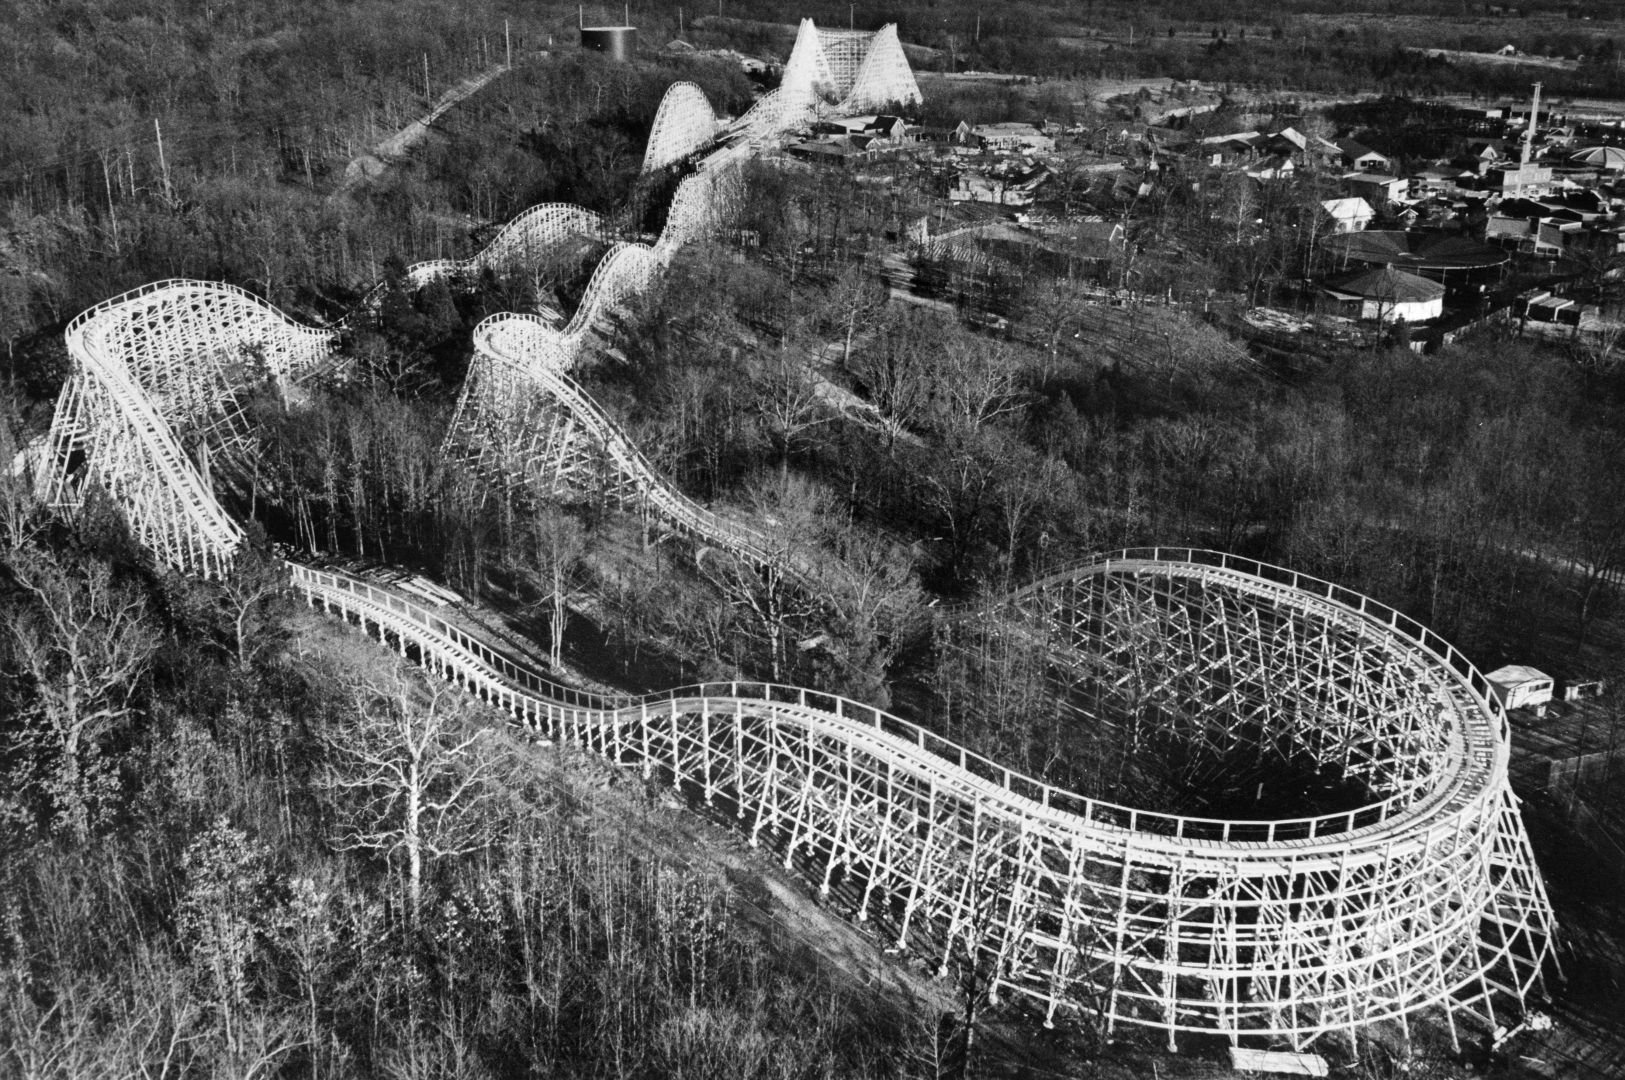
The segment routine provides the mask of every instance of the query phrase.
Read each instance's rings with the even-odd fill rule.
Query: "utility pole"
[[[512,58],[511,37],[509,19],[504,19],[504,32],[506,55],[506,66],[511,68],[512,64]]]
[[[425,84],[425,96],[427,100],[431,98],[429,63],[426,51],[423,55],[423,61]]]

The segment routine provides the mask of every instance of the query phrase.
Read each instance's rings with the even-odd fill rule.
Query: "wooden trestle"
[[[1280,569],[1206,552],[1162,550],[1112,554],[1024,589],[989,616],[1042,651],[1047,676],[1080,722],[1102,722],[1135,709],[1194,747],[1313,759],[1365,784],[1374,801],[1350,812],[1284,821],[1234,821],[1156,813],[1081,797],[1008,770],[902,720],[858,703],[793,687],[729,682],[618,702],[570,692],[418,605],[343,575],[294,566],[294,583],[312,603],[354,619],[536,727],[732,807],[753,838],[818,868],[821,887],[854,895],[859,918],[879,918],[901,943],[938,961],[972,954],[989,968],[997,993],[1028,997],[1048,1016],[1079,1009],[1116,1025],[1286,1040],[1299,1049],[1324,1036],[1440,1006],[1448,1020],[1494,1025],[1525,1005],[1552,953],[1553,919],[1507,779],[1506,720],[1477,670],[1425,628],[1354,593]],[[300,327],[254,297],[225,285],[161,281],[98,306],[71,323],[66,337],[75,366],[57,406],[43,487],[54,504],[73,504],[86,477],[101,481],[125,509],[136,537],[164,562],[210,577],[224,574],[242,537],[175,433],[184,430],[207,453],[240,452],[237,397],[262,377],[296,381],[328,363],[336,332]],[[811,92],[793,88],[763,100],[679,188],[658,244],[618,246],[601,264],[574,319],[563,329],[526,316],[495,316],[476,331],[476,358],[445,448],[497,483],[551,494],[593,486],[710,542],[761,559],[759,540],[675,493],[568,375],[581,341],[604,316],[645,288],[680,245],[715,227],[730,202],[738,162],[765,136],[806,115]],[[861,88],[899,85],[894,33],[860,56],[857,37],[806,38],[806,78]],[[558,206],[539,208],[471,262],[601,229],[598,216]],[[413,270],[430,277],[468,264],[434,263]]]
[[[39,480],[47,502],[60,508],[77,504],[87,478],[100,482],[123,507],[136,538],[165,562],[209,576],[224,574],[243,535],[219,504],[201,472],[175,434],[185,430],[201,454],[229,458],[244,451],[247,436],[240,423],[241,395],[269,379],[281,387],[309,376],[329,362],[337,334],[300,326],[245,291],[216,283],[175,280],[154,283],[99,304],[71,321],[65,335],[74,369],[60,395],[50,434],[45,476]]]
[[[164,563],[210,578],[225,575],[243,534],[214,498],[209,462],[242,458],[251,441],[241,422],[242,396],[269,378],[281,385],[307,378],[333,363],[339,332],[359,313],[374,309],[385,285],[376,286],[350,316],[328,329],[305,328],[242,289],[216,283],[174,280],[157,282],[103,302],[72,320],[65,335],[74,368],[57,403],[39,487],[50,504],[65,509],[78,505],[87,482],[101,483],[125,511],[136,538]],[[678,529],[745,545],[749,540],[657,481],[591,402],[579,406],[585,395],[519,405],[494,396],[493,387],[529,398],[532,387],[515,380],[513,370],[482,370],[479,356],[446,441],[447,455],[471,460],[491,477],[491,462],[522,471],[499,477],[505,484],[531,483],[539,473],[547,489],[565,489],[585,475],[586,458],[615,445],[595,466],[623,502],[632,497],[654,514],[671,514]],[[545,338],[546,365],[561,373],[571,366],[591,331],[648,286],[681,246],[714,229],[736,199],[737,165],[765,138],[798,116],[774,108],[735,124],[725,135],[745,137],[711,150],[676,190],[662,234],[653,246],[618,243],[600,260],[574,317],[562,330],[539,324],[532,336]],[[469,259],[420,262],[406,271],[411,285],[485,268],[534,263],[572,242],[606,239],[610,227],[599,214],[571,205],[549,204],[533,208],[509,223],[485,249]],[[717,134],[714,116],[696,87],[670,95],[665,140],[698,152],[698,132]],[[540,440],[512,424],[534,416],[533,403],[552,410],[553,422]]]
[[[1107,679],[1133,661],[1141,689],[1191,702],[1190,737],[1217,739],[1252,731],[1364,768],[1378,801],[1350,812],[1294,820],[1241,822],[1154,813],[1081,797],[1022,776],[878,709],[805,689],[752,683],[705,684],[639,699],[611,700],[568,690],[419,605],[342,574],[294,566],[294,584],[313,604],[353,619],[542,732],[574,742],[733,810],[750,837],[809,867],[824,892],[839,885],[862,920],[877,918],[906,947],[945,964],[951,956],[975,955],[992,975],[997,994],[1026,996],[1050,1019],[1061,1009],[1166,1031],[1286,1040],[1299,1049],[1324,1036],[1440,1007],[1449,1023],[1500,1024],[1535,992],[1552,949],[1553,919],[1506,777],[1507,727],[1481,676],[1449,646],[1397,613],[1321,581],[1214,553],[1167,550],[1116,553],[1025,590],[1010,600],[1012,624],[1041,611],[1072,640],[1056,650]]]

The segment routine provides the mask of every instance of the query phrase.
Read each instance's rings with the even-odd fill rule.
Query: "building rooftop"
[[[1485,677],[1490,681],[1503,686],[1511,687],[1533,682],[1552,682],[1551,676],[1531,666],[1515,664],[1509,664],[1488,673]]]
[[[1326,288],[1335,294],[1398,303],[1422,303],[1442,298],[1445,292],[1444,285],[1388,266],[1381,268],[1359,272],[1351,276],[1327,282]]]

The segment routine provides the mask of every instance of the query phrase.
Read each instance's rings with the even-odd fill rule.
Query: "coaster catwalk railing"
[[[138,540],[167,564],[210,577],[225,574],[243,534],[213,496],[208,461],[242,453],[248,436],[240,418],[245,397],[268,379],[283,387],[309,377],[334,361],[339,335],[362,312],[371,310],[382,286],[374,289],[351,314],[325,330],[303,326],[240,288],[216,283],[175,280],[154,283],[98,304],[71,322],[65,336],[73,369],[59,398],[38,483],[48,503],[63,509],[75,506],[90,480],[101,483],[124,509]],[[726,197],[727,165],[739,159],[741,151],[727,147],[714,153],[710,169],[679,184],[660,241],[652,248],[629,243],[614,246],[595,271],[578,310],[558,338],[572,359],[598,320],[646,286],[679,246],[709,229],[718,212],[710,200]],[[534,208],[507,225],[489,245],[469,259],[427,261],[408,268],[407,280],[416,287],[445,276],[540,258],[576,237],[604,238],[603,218],[578,207],[550,204]],[[203,463],[194,462],[178,432]]]
[[[657,517],[684,535],[725,549],[762,565],[775,561],[766,539],[754,531],[727,521],[681,494],[650,464],[627,435],[567,373],[571,355],[561,346],[557,332],[536,315],[500,314],[486,319],[474,330],[475,357],[448,436],[493,488],[527,490],[535,497],[552,498],[604,495],[619,505]]]
[[[210,484],[181,443],[181,431],[202,456],[239,453],[249,437],[241,417],[243,392],[268,381],[285,388],[324,368],[333,356],[338,332],[303,327],[242,289],[217,283],[174,280],[157,282],[103,302],[71,321],[64,336],[73,366],[61,393],[48,437],[45,471],[39,486],[48,504],[59,507],[77,505],[87,479],[94,477],[123,508],[136,539],[164,562],[212,577],[225,573],[243,533],[217,502]]]
[[[125,509],[137,538],[165,563],[213,577],[225,573],[243,533],[218,504],[207,476],[209,454],[231,456],[243,451],[247,434],[240,422],[243,396],[268,376],[281,386],[307,377],[334,357],[338,334],[361,313],[373,310],[384,286],[377,286],[350,315],[326,330],[300,326],[275,308],[232,286],[180,280],[156,283],[101,303],[73,321],[66,336],[74,368],[59,398],[40,485],[50,503],[65,508],[77,503],[88,479],[100,481]],[[714,227],[737,179],[733,168],[765,141],[806,120],[823,88],[797,80],[723,131],[703,93],[690,83],[671,87],[658,110],[644,168],[659,168],[694,157],[724,138],[678,187],[656,245],[618,244],[602,259],[571,321],[553,334],[559,372],[571,367],[593,326],[648,285],[679,247]],[[466,259],[425,261],[407,268],[406,279],[415,288],[439,278],[540,259],[576,237],[604,239],[609,228],[603,217],[579,207],[549,203],[533,208],[509,223],[482,251]],[[670,509],[679,528],[696,531],[695,508],[660,484],[647,486],[648,470],[628,474],[645,486],[644,502],[657,510]],[[472,416],[465,391],[446,445],[449,452],[470,453],[462,438],[469,429],[493,429]],[[894,30],[873,36],[880,66],[900,91],[895,62],[901,55]],[[200,470],[183,448],[176,432],[184,431],[204,463]],[[730,533],[713,521],[701,534],[722,542]],[[616,464],[641,459],[626,445],[611,455]],[[584,414],[586,429],[600,426],[601,412]]]
[[[859,702],[794,687],[738,682],[702,685],[638,698],[610,699],[559,687],[523,661],[412,601],[338,573],[294,566],[294,584],[311,603],[351,618],[540,731],[578,744],[731,809],[749,834],[809,868],[822,894],[838,888],[862,921],[877,917],[897,942],[939,965],[977,964],[998,996],[1025,996],[1049,1019],[1067,1009],[1112,1031],[1119,1023],[1183,1033],[1288,1042],[1296,1048],[1385,1019],[1405,1024],[1422,1009],[1441,1008],[1455,1039],[1459,1019],[1493,1028],[1524,1008],[1550,955],[1554,922],[1506,778],[1506,721],[1481,675],[1452,648],[1406,617],[1347,590],[1286,570],[1210,552],[1155,548],[1108,555],[1016,594],[1010,618],[1040,617],[1065,630],[1080,661],[1103,652],[1102,678],[1119,677],[1135,651],[1144,681],[1212,704],[1229,697],[1237,715],[1271,714],[1267,731],[1228,721],[1232,737],[1292,741],[1317,745],[1331,764],[1351,732],[1342,710],[1365,719],[1370,803],[1357,809],[1284,820],[1230,820],[1147,810],[1078,795],[1008,769],[915,725]],[[1349,680],[1360,666],[1387,672],[1388,679]],[[1201,722],[1223,726],[1222,708],[1208,707]]]

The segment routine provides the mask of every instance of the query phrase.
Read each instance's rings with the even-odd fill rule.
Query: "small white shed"
[[[1553,699],[1553,678],[1530,666],[1509,664],[1489,673],[1486,677],[1493,692],[1505,708],[1512,709],[1544,705]]]

